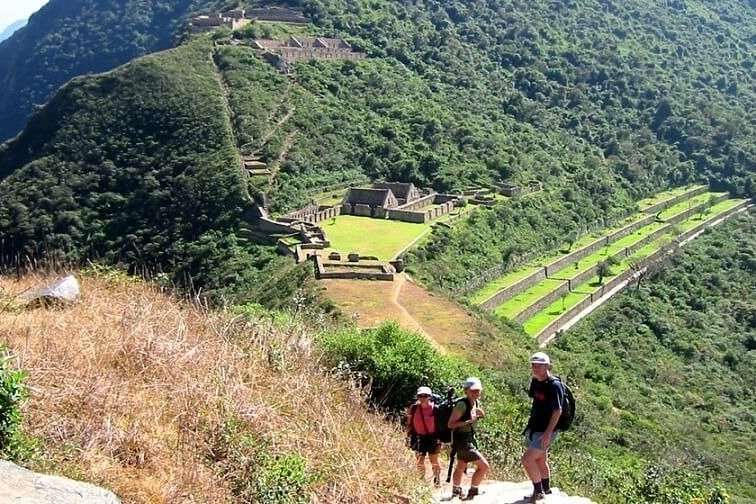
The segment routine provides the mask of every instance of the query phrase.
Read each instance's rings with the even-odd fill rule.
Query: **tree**
[[[599,277],[599,285],[603,285],[603,281],[605,277],[610,276],[613,274],[607,261],[601,261],[597,263],[597,273]]]

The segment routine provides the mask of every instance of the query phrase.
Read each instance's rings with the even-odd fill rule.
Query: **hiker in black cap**
[[[551,378],[550,370],[551,366],[549,356],[542,352],[536,352],[530,359],[532,373],[533,377],[530,384],[529,395],[533,400],[528,424],[524,432],[527,447],[522,459],[522,463],[533,484],[534,490],[532,496],[527,497],[530,503],[534,503],[551,493],[550,484],[550,470],[548,462],[548,450],[557,436],[557,425],[561,416],[565,399],[565,394],[561,381]]]

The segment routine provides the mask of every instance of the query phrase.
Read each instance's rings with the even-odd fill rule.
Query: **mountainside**
[[[177,245],[166,245],[185,226],[195,230],[180,240],[193,241],[212,228],[222,237],[239,228],[243,203],[232,197],[226,212],[205,213],[180,206],[195,199],[166,189],[154,198],[172,200],[177,212],[206,222],[177,224],[178,232],[166,232],[140,198],[154,189],[171,187],[179,169],[189,181],[197,171],[215,178],[211,165],[197,166],[203,155],[213,157],[223,180],[211,190],[266,197],[275,212],[308,203],[312,191],[360,178],[410,181],[445,192],[467,186],[540,180],[547,189],[533,200],[486,212],[452,230],[439,229],[412,261],[424,281],[439,286],[458,286],[462,278],[500,264],[504,258],[552,245],[559,237],[617,219],[633,209],[632,200],[661,188],[697,180],[740,194],[754,194],[754,123],[748,112],[754,106],[753,66],[754,9],[751,4],[730,0],[714,2],[487,2],[479,0],[463,4],[443,2],[298,2],[314,25],[292,29],[277,25],[254,24],[232,35],[240,45],[229,45],[231,34],[223,30],[189,43],[192,48],[169,53],[167,64],[139,62],[108,77],[77,78],[33,118],[23,135],[0,149],[0,192],[11,204],[0,218],[4,258],[38,257],[41,251],[74,260],[97,256],[139,268],[178,270]],[[249,38],[292,34],[344,36],[369,57],[359,61],[326,60],[295,63],[292,76],[279,75],[244,44]],[[134,20],[150,24],[148,40],[167,42],[171,30],[195,4],[162,2],[128,10]],[[58,27],[55,36],[74,41],[65,30],[96,18],[54,2],[0,49],[9,50],[44,22]],[[27,185],[39,187],[39,193],[70,193],[70,212],[86,214],[83,227],[52,215],[27,192]],[[252,177],[242,189],[238,154],[255,154],[275,169],[273,178]],[[80,181],[110,170],[126,180],[119,187],[95,187],[83,198]],[[106,207],[93,203],[103,192],[134,200],[137,205]],[[108,138],[110,129],[128,131],[125,149]],[[155,143],[168,127],[175,140],[162,148]],[[180,104],[169,86],[151,86],[151,82],[179,83]],[[30,81],[17,69],[4,75],[19,84]],[[128,226],[109,225],[115,207]],[[215,238],[206,240],[205,257],[216,254]],[[193,277],[205,271],[204,259],[194,259]],[[187,111],[201,111],[196,121],[185,122]],[[149,163],[154,178],[139,179]],[[58,169],[77,176],[55,180]],[[197,125],[207,121],[209,138]],[[109,85],[120,81],[133,92]],[[90,115],[101,107],[110,113]],[[139,193],[131,188],[150,184]],[[230,242],[222,249],[237,250]]]
[[[26,26],[0,45],[0,141],[16,135],[22,128],[35,107],[43,104],[52,97],[60,86],[77,75],[108,70],[139,56],[170,47],[183,31],[188,13],[202,7],[209,7],[219,3],[208,0],[51,0],[31,17]]]
[[[26,19],[22,19],[17,21],[16,21],[11,24],[4,29],[0,35],[0,43],[8,38],[20,28],[26,25]]]

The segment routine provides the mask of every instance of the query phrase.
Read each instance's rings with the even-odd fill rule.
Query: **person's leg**
[[[417,457],[417,469],[422,479],[425,475],[425,453],[418,452],[416,455]]]
[[[439,453],[430,453],[428,457],[429,458],[434,478],[434,484],[436,481],[440,482],[440,476],[441,468],[439,460]]]
[[[471,487],[475,487],[477,488],[486,476],[490,469],[490,465],[486,459],[481,456],[481,458],[475,462],[476,469],[471,479]]]
[[[530,498],[530,502],[534,502],[540,498],[544,497],[542,475],[540,469],[544,462],[543,461],[546,457],[546,452],[540,449],[541,445],[541,433],[535,433],[531,436],[526,436],[526,442],[528,447],[522,457],[522,464],[530,480],[533,484],[533,494]]]
[[[528,476],[533,483],[539,482],[542,479],[539,467],[539,460],[544,452],[532,447],[528,447],[523,455],[521,460],[524,468]]]
[[[544,493],[551,493],[550,486],[550,469],[548,461],[548,452],[543,452],[543,456],[538,458],[536,461],[540,475],[543,489]]]
[[[467,462],[463,461],[458,456],[452,477],[452,483],[454,487],[460,487],[463,476],[467,466]]]

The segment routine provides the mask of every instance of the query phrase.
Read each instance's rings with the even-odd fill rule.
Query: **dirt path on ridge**
[[[417,332],[426,336],[439,350],[455,352],[475,344],[481,334],[494,333],[496,329],[469,314],[462,307],[440,295],[428,291],[414,282],[405,273],[395,275],[394,282],[361,280],[320,280],[325,289],[325,295],[335,303],[346,314],[352,317],[356,325],[361,328],[374,327],[388,320],[395,320],[405,329]]]

